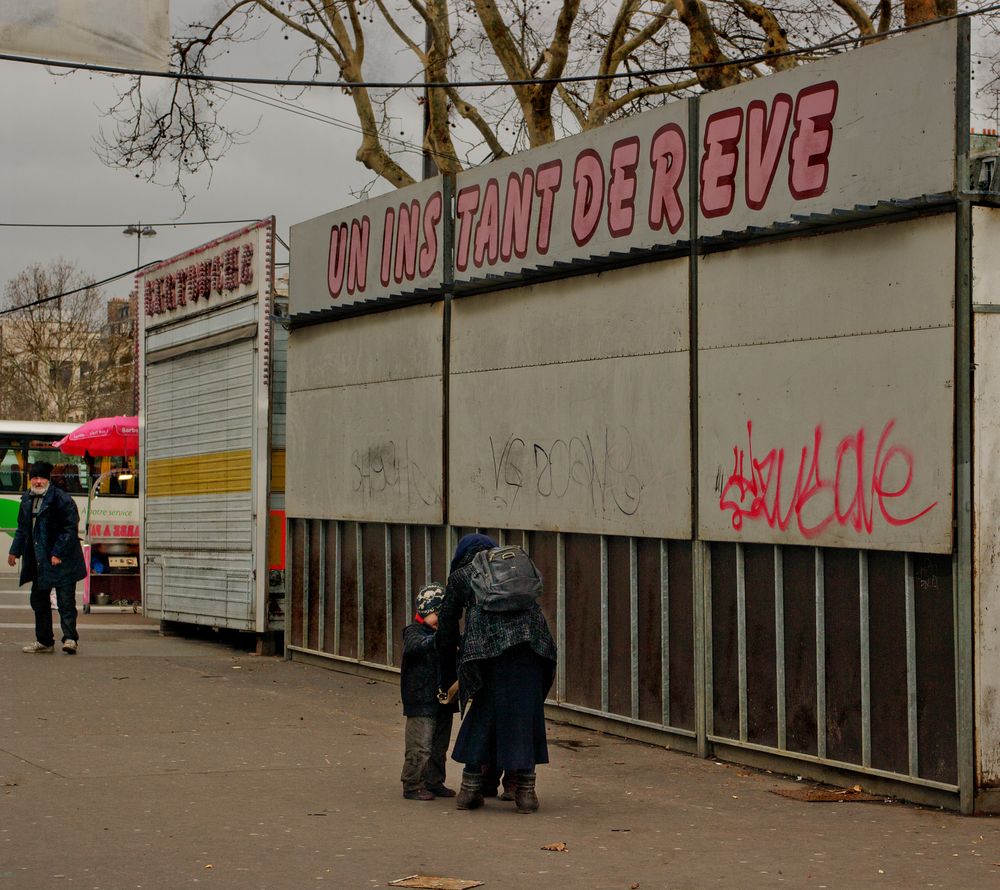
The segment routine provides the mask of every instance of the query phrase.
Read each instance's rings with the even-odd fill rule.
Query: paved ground
[[[130,613],[96,613],[82,618],[80,655],[24,655],[19,648],[31,638],[31,614],[0,575],[0,682],[0,888],[228,888],[377,887],[415,873],[479,880],[491,888],[726,888],[1000,887],[1000,820],[965,817],[893,803],[802,803],[771,793],[799,782],[564,726],[550,725],[552,764],[539,769],[540,812],[527,817],[494,800],[477,813],[457,812],[450,801],[408,802],[400,797],[401,723],[396,686],[250,654],[219,639],[160,637],[157,625]],[[566,852],[543,852],[543,844],[566,843]]]

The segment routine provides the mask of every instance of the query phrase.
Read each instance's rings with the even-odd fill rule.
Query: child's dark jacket
[[[403,629],[403,651],[400,684],[404,716],[436,716],[442,706],[438,703],[439,665],[434,629],[420,623],[411,623]]]

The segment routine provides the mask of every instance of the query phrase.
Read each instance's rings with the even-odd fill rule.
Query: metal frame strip
[[[336,520],[335,525],[335,568],[334,591],[334,651],[339,655],[341,646],[341,637],[342,583],[342,560],[343,530],[341,520]]]
[[[556,693],[558,703],[564,702],[566,697],[566,596],[565,569],[565,542],[563,533],[558,532],[556,536],[556,590],[557,660]]]
[[[714,733],[714,682],[712,624],[712,569],[711,548],[701,541],[697,541],[692,544],[697,547],[698,552],[693,562],[697,575],[694,582],[695,610],[695,642],[696,690],[701,687],[703,694],[697,697],[700,713],[696,710],[696,726],[699,742],[699,756],[708,757],[708,738]],[[703,653],[701,660],[697,656],[698,652]],[[701,673],[700,682],[698,677],[699,669]]]
[[[908,769],[910,776],[917,776],[919,771],[918,697],[917,692],[916,623],[915,589],[912,554],[908,553],[904,557],[904,577],[906,656],[907,709]]]
[[[736,567],[737,625],[738,691],[739,735],[740,740],[745,742],[748,737],[748,709],[747,700],[748,690],[747,667],[746,613],[745,558],[744,545],[738,542],[735,547]]]
[[[424,526],[424,558],[425,574],[424,585],[432,583],[433,579],[432,551],[431,534],[430,527]],[[413,606],[415,610],[415,598],[418,591],[413,591]]]
[[[412,527],[407,524],[404,528],[404,595],[407,606],[407,617],[413,610],[414,599],[415,600],[412,581],[413,570],[412,557],[413,553],[412,548]]]
[[[393,661],[393,593],[392,554],[391,525],[385,522],[384,527],[385,590],[385,605],[386,611],[385,622],[386,644],[386,663],[391,665]]]
[[[976,772],[973,602],[975,594],[973,579],[973,522],[972,377],[974,365],[972,334],[972,204],[966,193],[970,145],[969,124],[971,65],[970,21],[959,19],[956,45],[956,164],[955,177],[960,189],[956,215],[955,248],[955,419],[955,492],[956,540],[953,575],[956,670],[956,742],[960,808],[964,814],[975,810]]]
[[[867,550],[858,550],[859,566],[859,605],[860,639],[861,721],[862,743],[862,767],[871,767],[871,673],[870,650],[870,599]]]
[[[303,599],[302,620],[303,630],[302,634],[303,644],[309,646],[310,611],[309,607],[310,601],[310,584],[309,580],[310,568],[310,546],[309,519],[299,520],[303,538]]]
[[[670,722],[670,627],[669,604],[669,556],[668,541],[660,539],[660,591],[661,667],[661,721],[664,726],[668,726]]]
[[[364,588],[363,535],[362,522],[357,522],[355,527],[356,563],[357,568],[356,581],[357,599],[356,603],[357,621],[357,660],[361,661],[364,657],[365,627]]]
[[[822,759],[826,759],[827,748],[826,705],[825,621],[825,599],[824,554],[820,548],[814,548],[815,564],[814,590],[815,596],[815,634],[816,690],[817,756]]]
[[[785,669],[786,665],[784,615],[783,554],[781,546],[774,546],[774,604],[775,628],[776,668],[776,710],[778,749],[783,750],[787,748],[786,681]]]
[[[630,566],[629,570],[630,594],[630,648],[631,716],[634,720],[639,718],[639,639],[638,628],[639,614],[638,591],[637,543],[635,537],[629,537],[629,558]]]
[[[326,548],[327,520],[318,519],[320,530],[319,548],[318,605],[318,649],[325,649],[326,594]]]
[[[600,572],[601,576],[600,597],[600,632],[601,640],[600,647],[601,669],[601,708],[603,712],[609,712],[609,601],[608,557],[606,536],[600,535]]]

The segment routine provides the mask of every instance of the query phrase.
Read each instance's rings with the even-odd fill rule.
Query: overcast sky
[[[0,61],[0,113],[3,121],[0,156],[3,173],[1,223],[102,223],[109,229],[0,227],[0,286],[32,263],[46,263],[61,257],[73,262],[97,281],[135,267],[137,240],[120,232],[130,221],[154,225],[158,234],[140,245],[142,263],[172,256],[233,230],[237,225],[171,227],[171,223],[259,218],[275,214],[278,235],[287,242],[290,225],[355,202],[353,194],[372,179],[355,159],[358,134],[240,98],[232,98],[226,118],[245,128],[258,127],[245,144],[236,146],[217,164],[210,187],[205,180],[191,187],[192,198],[186,210],[174,191],[138,180],[130,173],[105,167],[93,150],[105,110],[116,95],[114,81],[110,76],[81,72],[55,77],[40,66]],[[289,43],[267,39],[235,53],[216,69],[246,76],[283,77],[290,67]],[[311,89],[301,97],[301,105],[354,124],[353,105],[339,90]],[[399,76],[405,63],[386,53],[387,40],[368,43],[372,69],[379,78]],[[174,0],[171,13],[175,20],[207,6],[202,0]],[[397,133],[419,144],[419,112],[415,110],[409,123],[399,122]],[[131,282],[126,278],[105,289],[108,296],[127,295]],[[410,172],[419,176],[419,153],[401,156]],[[973,120],[975,126],[997,126],[984,117]],[[271,87],[251,87],[259,92],[274,95]],[[286,251],[279,247],[277,261],[288,260]],[[387,186],[378,184],[372,194],[387,191]]]
[[[277,217],[277,234],[287,242],[289,225],[356,202],[352,194],[370,182],[372,177],[354,158],[359,138],[356,133],[242,98],[231,98],[225,119],[253,132],[244,145],[234,146],[216,167],[210,184],[203,178],[189,190],[193,198],[186,209],[174,190],[146,183],[129,172],[107,168],[95,154],[95,140],[103,123],[102,112],[115,100],[115,78],[80,71],[67,76],[54,76],[41,66],[0,60],[0,167],[3,171],[1,223],[111,223],[107,229],[0,227],[0,286],[29,265],[65,257],[98,281],[136,266],[137,239],[121,234],[130,221],[154,225],[158,235],[141,240],[141,263],[173,256],[235,229],[238,225],[175,227],[170,223]],[[279,78],[287,75],[293,57],[280,39],[260,41],[251,51],[238,50],[225,60],[225,73]],[[300,98],[300,105],[356,126],[352,103],[339,89],[311,89]],[[419,177],[420,151],[401,156],[406,168]],[[105,288],[109,296],[129,294],[131,278]],[[190,10],[192,2],[173,0],[172,16],[175,20]],[[375,60],[381,72],[393,66],[391,59]],[[250,86],[252,90],[275,97],[274,88]],[[414,121],[417,130],[406,135],[419,143],[419,120]],[[287,252],[279,246],[277,261],[288,261]],[[371,194],[383,193],[388,187],[379,183]],[[207,3],[194,4],[203,12]]]

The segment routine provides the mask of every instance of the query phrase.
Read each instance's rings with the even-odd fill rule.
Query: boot
[[[519,771],[516,775],[516,785],[514,793],[515,804],[518,813],[532,813],[538,810],[539,804],[535,789],[536,774],[532,771]]]
[[[482,789],[483,779],[482,772],[478,769],[473,772],[463,770],[460,790],[456,798],[456,808],[462,810],[472,810],[483,806],[484,800]]]
[[[502,782],[503,790],[499,798],[502,801],[514,801],[517,786],[516,773],[509,771],[505,771],[502,778]]]

